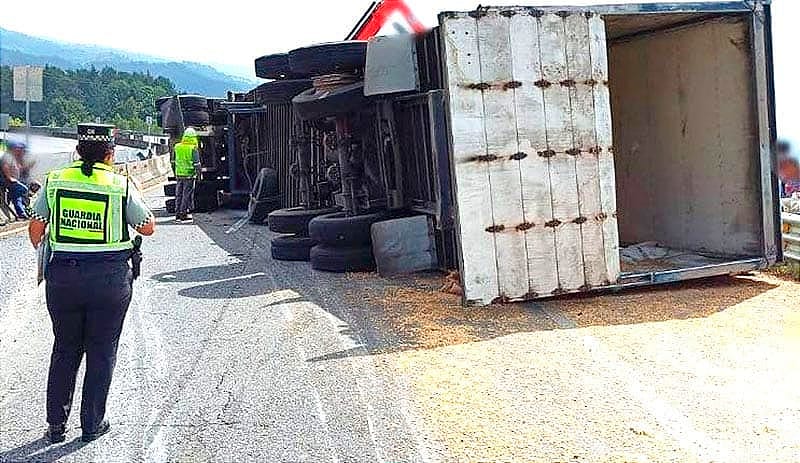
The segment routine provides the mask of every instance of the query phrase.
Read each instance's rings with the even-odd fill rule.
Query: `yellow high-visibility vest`
[[[112,168],[102,163],[95,163],[91,177],[85,176],[81,170],[82,161],[78,161],[69,167],[51,172],[47,178],[46,194],[50,211],[49,232],[51,248],[55,252],[104,252],[129,250],[133,248],[126,221],[127,193],[127,178],[113,172]]]

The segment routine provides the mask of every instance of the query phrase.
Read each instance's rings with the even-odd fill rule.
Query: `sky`
[[[81,0],[77,2],[58,0],[11,1],[3,9],[0,26],[23,33],[63,41],[105,46],[177,60],[194,61],[213,65],[225,72],[252,76],[253,60],[261,55],[286,51],[312,43],[342,40],[370,4],[371,0],[307,0],[257,1],[227,0],[223,2],[154,0],[140,0],[125,2],[102,0]],[[796,91],[792,81],[800,69],[796,49],[797,37],[795,19],[800,17],[800,0],[773,0],[773,9],[778,120],[780,135],[800,143],[800,118],[793,109],[800,108],[800,92]],[[434,26],[439,11],[475,9],[480,0],[406,0],[423,24]],[[532,5],[585,5],[599,2],[588,0],[497,0],[481,2],[485,5],[527,4]],[[605,0],[598,3],[647,3],[647,0],[632,1]]]

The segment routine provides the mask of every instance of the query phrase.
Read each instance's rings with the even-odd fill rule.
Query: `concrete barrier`
[[[128,176],[143,190],[151,188],[165,182],[172,173],[170,161],[168,156],[157,156],[147,160],[115,165],[115,171],[119,174]]]

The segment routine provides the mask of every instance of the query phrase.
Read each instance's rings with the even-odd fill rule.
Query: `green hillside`
[[[106,123],[113,123],[120,128],[138,130],[146,129],[146,116],[156,117],[154,100],[160,97],[177,93],[174,84],[168,79],[145,74],[120,72],[110,68],[99,70],[93,69],[63,70],[49,65],[44,71],[44,101],[40,103],[31,103],[31,121],[33,125],[73,126],[80,122],[93,121],[97,118]],[[23,102],[12,101],[12,67],[2,66],[0,70],[0,112],[9,113],[12,117],[24,119],[25,107]]]
[[[126,72],[148,73],[154,76],[162,76],[171,80],[180,92],[201,94],[211,96],[224,97],[229,90],[238,91],[248,90],[256,85],[255,76],[242,77],[225,74],[210,66],[198,63],[173,61],[161,58],[104,47],[61,42],[32,36],[9,30],[0,27],[0,65],[50,65],[65,69],[84,69],[93,67],[99,70],[107,67]]]

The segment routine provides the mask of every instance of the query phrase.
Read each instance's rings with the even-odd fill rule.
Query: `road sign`
[[[151,126],[153,124],[153,120],[152,116],[148,116],[150,115],[146,116],[146,125]]]
[[[41,102],[43,98],[43,67],[33,66],[17,66],[13,68],[13,100],[18,101]]]

